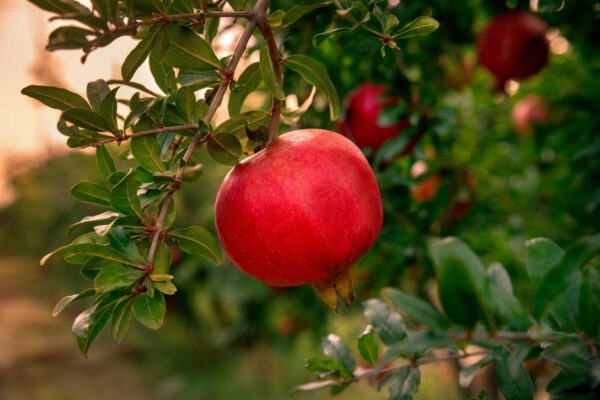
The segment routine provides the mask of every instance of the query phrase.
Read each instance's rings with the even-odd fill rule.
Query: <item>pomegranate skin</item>
[[[377,238],[381,229],[383,217],[381,198],[375,177],[362,152],[350,141],[338,133],[317,129],[304,129],[283,134],[265,149],[241,162],[226,176],[218,192],[215,207],[216,228],[223,248],[235,264],[249,275],[272,286],[294,286],[318,282],[330,277],[350,267],[367,251]]]
[[[409,126],[409,121],[407,117],[396,123],[389,126],[382,126],[378,124],[377,120],[382,110],[386,107],[398,101],[398,98],[383,98],[383,94],[390,89],[383,85],[363,84],[354,94],[350,101],[345,121],[343,121],[340,127],[340,133],[354,141],[360,147],[370,147],[373,151],[377,151],[386,141],[396,136],[405,128]],[[416,140],[413,137],[401,155],[406,155],[410,153],[416,144]]]
[[[505,83],[510,79],[522,80],[537,73],[546,65],[549,55],[549,43],[545,36],[547,25],[543,20],[532,14],[516,11],[512,11],[496,16],[481,34],[477,43],[479,60],[496,78],[496,89],[502,89]]]

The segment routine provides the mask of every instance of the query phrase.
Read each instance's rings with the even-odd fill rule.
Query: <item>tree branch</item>
[[[250,13],[247,24],[237,44],[232,57],[229,62],[226,69],[226,76],[230,77],[229,79],[224,79],[219,85],[202,120],[204,124],[208,125],[212,119],[223,99],[231,78],[233,77],[238,64],[246,48],[254,30],[258,22],[266,19],[268,8],[271,0],[258,0],[254,8]],[[161,206],[160,212],[155,224],[155,233],[153,237],[147,260],[148,265],[152,265],[160,241],[163,236],[164,224],[170,204],[179,184],[166,195]],[[202,137],[200,130],[198,130],[186,151],[182,159],[182,165],[178,170],[175,177],[175,181],[181,182],[185,168],[192,156]]]
[[[267,18],[266,17],[258,22],[258,26],[267,44],[271,61],[273,63],[278,80],[282,81],[283,77],[280,58],[277,44]],[[268,129],[269,135],[268,143],[271,143],[277,136],[280,120],[282,104],[281,100],[273,97],[273,101]]]
[[[153,135],[168,132],[172,132],[186,130],[196,130],[199,128],[198,124],[187,124],[183,125],[171,126],[159,128],[136,132],[126,135],[97,140],[91,143],[81,146],[74,148],[77,149],[81,149],[89,147],[97,147],[114,141],[120,142],[128,140],[137,137],[149,135]]]

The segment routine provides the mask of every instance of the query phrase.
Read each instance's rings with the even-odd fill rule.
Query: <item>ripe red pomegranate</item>
[[[407,117],[398,122],[388,126],[382,126],[377,121],[382,109],[399,101],[398,97],[383,97],[389,89],[385,85],[364,84],[352,95],[347,111],[345,120],[340,123],[340,133],[354,141],[360,147],[368,147],[376,151],[388,140],[395,137],[410,124]],[[414,135],[404,149],[400,156],[404,156],[411,153],[418,141],[420,135]]]
[[[540,95],[534,94],[528,94],[517,102],[513,107],[511,114],[511,120],[513,127],[517,133],[522,136],[526,136],[532,133],[533,127],[536,123],[542,123],[548,121],[549,117],[549,113],[545,101]]]
[[[502,90],[506,82],[510,79],[522,80],[539,72],[547,64],[549,53],[549,43],[545,36],[546,24],[543,20],[533,14],[517,11],[512,11],[496,16],[481,34],[477,43],[479,60],[496,78],[496,90]]]
[[[319,288],[327,288],[337,302],[334,289],[347,301],[352,296],[348,292],[346,299],[340,291],[351,290],[347,269],[359,259],[377,239],[382,225],[382,205],[378,186],[370,166],[360,150],[348,139],[334,132],[317,129],[304,129],[283,134],[262,151],[245,159],[226,176],[218,192],[215,208],[216,225],[220,241],[233,262],[245,273],[267,284],[277,286],[293,286],[313,283]]]

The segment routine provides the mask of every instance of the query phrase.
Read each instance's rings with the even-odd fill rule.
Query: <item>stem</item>
[[[167,23],[182,20],[187,20],[198,21],[202,18],[220,18],[224,17],[243,18],[252,18],[253,14],[253,10],[245,10],[243,11],[208,11],[196,13],[190,13],[167,15],[147,19],[126,24],[112,30],[104,31],[89,43],[90,49],[88,53],[94,50],[103,39],[114,36],[118,36],[126,34],[135,34],[138,28],[145,25],[150,25],[158,23]]]
[[[471,352],[469,353],[465,352],[457,354],[451,354],[446,356],[426,358],[414,362],[387,368],[381,369],[377,374],[383,374],[397,371],[408,366],[416,367],[428,364],[439,362],[444,362],[461,359],[467,358],[473,356],[484,355],[489,354],[489,350],[481,350],[483,351]],[[375,370],[371,368],[365,371],[360,374],[355,375],[354,380],[355,382],[365,377],[367,377],[373,374]],[[349,382],[341,382],[343,384]]]
[[[283,77],[280,58],[277,43],[275,39],[271,27],[266,17],[258,22],[258,26],[267,44],[271,61],[273,63],[278,80],[282,81]],[[273,97],[272,104],[271,115],[268,128],[269,135],[268,143],[271,143],[277,136],[280,120],[282,104],[281,100]]]
[[[128,140],[132,138],[149,135],[159,134],[161,133],[178,131],[187,130],[198,130],[198,124],[184,124],[186,125],[181,125],[158,128],[148,130],[144,131],[135,132],[128,135],[121,136],[103,139],[100,139],[92,143],[81,146],[75,149],[81,149],[89,147],[97,147],[104,144],[116,141],[120,142]]]
[[[253,10],[247,12],[249,16],[247,24],[237,44],[232,57],[227,66],[225,76],[233,77],[238,64],[259,21],[266,20],[270,0],[258,0]],[[169,206],[171,202],[175,192],[179,187],[179,185],[169,192],[163,201],[160,212],[155,224],[155,233],[153,237],[147,260],[148,265],[152,265],[160,240],[163,235],[164,225]],[[224,79],[219,85],[214,95],[211,100],[210,105],[202,120],[204,124],[208,125],[212,119],[222,101],[231,79]],[[175,177],[175,182],[181,182],[185,168],[192,156],[202,137],[200,130],[198,130],[186,151],[182,159],[181,165],[178,170]]]

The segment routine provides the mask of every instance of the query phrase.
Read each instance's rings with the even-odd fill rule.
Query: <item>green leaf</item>
[[[135,215],[141,220],[143,220],[143,214],[139,200],[137,196],[137,184],[134,176],[133,171],[129,171],[112,189],[109,197],[111,206],[116,210],[126,215]]]
[[[222,69],[220,62],[209,44],[203,39],[192,31],[179,25],[174,25],[170,30],[170,43],[168,48],[163,57],[162,62],[173,67],[190,71],[203,71],[213,69]]]
[[[136,297],[133,303],[133,311],[136,318],[141,324],[151,329],[158,329],[162,326],[166,309],[164,297],[161,293],[155,293],[153,297],[149,297],[147,293]]]
[[[525,242],[527,253],[527,270],[532,280],[539,285],[545,276],[561,261],[565,254],[564,250],[555,243],[549,239],[543,238],[535,238]]]
[[[110,206],[109,200],[109,193],[107,189],[93,182],[87,181],[83,181],[74,185],[70,190],[70,194],[76,199],[83,202],[87,203],[96,204],[104,206]]]
[[[400,312],[413,321],[434,329],[445,329],[448,325],[448,324],[444,317],[431,305],[419,298],[407,294],[399,290],[392,288],[385,288],[382,292],[382,297],[393,304]]]
[[[184,87],[178,90],[176,98],[176,105],[179,110],[185,117],[188,122],[192,122],[194,117],[196,104],[196,99],[194,91],[191,87]]]
[[[343,368],[342,375],[346,377],[352,377],[356,366],[356,362],[352,353],[346,344],[342,341],[340,337],[332,333],[331,332],[322,342],[322,346],[324,354],[334,360],[340,363]]]
[[[518,6],[519,0],[505,0],[505,5],[510,9],[514,9]]]
[[[119,289],[123,289],[131,287],[131,286],[145,275],[145,271],[137,269],[128,268],[118,264],[111,264],[101,268],[94,281],[94,286],[98,294],[107,293]]]
[[[111,128],[111,132],[118,132],[117,119],[117,101],[116,97],[118,89],[119,88],[115,88],[108,93],[103,100],[100,106],[100,113],[103,118],[109,123]]]
[[[325,67],[321,63],[314,59],[304,55],[290,55],[283,64],[292,70],[298,73],[310,84],[316,86],[319,90],[323,92],[328,99],[330,110],[330,118],[332,121],[336,119],[340,112],[340,104],[338,96],[334,86]]]
[[[236,115],[219,125],[215,130],[215,134],[230,133],[239,137],[239,135],[244,135],[246,126],[252,129],[258,128],[258,126],[267,124],[269,119],[269,113],[262,111],[252,111]]]
[[[498,346],[493,349],[493,353],[495,360],[494,369],[500,390],[506,399],[517,400],[529,400],[533,399],[533,384],[529,375],[523,366],[522,361],[516,356],[516,352],[510,353],[505,348]]]
[[[366,317],[371,323],[383,343],[389,346],[403,340],[406,336],[406,331],[404,323],[401,316],[382,301],[378,299],[371,299],[363,302],[364,313]]]
[[[92,224],[97,224],[102,221],[105,221],[116,218],[120,216],[120,214],[113,211],[105,211],[105,212],[91,216],[87,216],[83,218],[79,221],[69,227],[68,234],[71,235],[74,230],[80,227]]]
[[[167,280],[169,281],[161,281],[153,282],[155,289],[164,294],[168,295],[172,295],[176,293],[177,289],[175,285],[173,284],[171,280]]]
[[[366,362],[372,367],[378,362],[379,358],[379,351],[377,342],[375,337],[375,333],[371,326],[371,329],[367,328],[359,338],[358,343],[358,349],[361,355]]]
[[[157,139],[155,135],[144,135],[140,136],[136,136],[131,139],[131,152],[138,163],[148,171],[152,173],[160,173],[165,171],[165,166],[160,157],[160,150]]]
[[[114,127],[99,114],[87,108],[70,108],[61,113],[61,119],[71,123],[82,128],[97,132],[115,132]]]
[[[491,304],[496,311],[510,322],[513,327],[520,329],[525,329],[530,325],[528,315],[519,302],[513,294],[512,284],[508,273],[501,264],[496,263],[491,265],[487,272],[488,276],[488,291]]]
[[[84,14],[86,15],[91,14],[90,10],[86,8],[77,2],[73,0],[28,0],[37,6],[42,9],[47,11],[52,12],[59,14],[69,14],[73,13],[78,14]]]
[[[353,29],[354,28],[346,27],[342,27],[340,28],[336,28],[317,34],[313,36],[312,42],[314,47],[319,47],[325,40],[334,35],[338,33],[343,32],[352,31]]]
[[[112,247],[123,254],[129,259],[137,263],[143,263],[143,259],[136,244],[131,238],[128,232],[121,227],[112,227],[107,233],[107,237]]]
[[[44,266],[48,259],[56,255],[63,255],[65,258],[73,255],[84,256],[92,256],[133,266],[139,266],[139,265],[129,260],[121,253],[116,250],[101,244],[89,243],[73,243],[57,249],[43,257],[39,265]]]
[[[417,368],[412,368],[411,365],[400,369],[396,372],[392,373],[390,377],[387,381],[389,384],[389,394],[386,400],[411,400],[417,392],[420,384],[420,370]]]
[[[118,0],[92,0],[93,5],[95,10],[99,13],[102,18],[110,22],[116,22],[118,18]]]
[[[108,177],[117,170],[116,169],[114,162],[110,153],[105,146],[103,145],[96,148],[96,157],[97,167],[100,175],[104,181],[108,183]]]
[[[452,321],[472,328],[478,321],[487,317],[484,311],[485,307],[483,300],[484,287],[486,280],[485,267],[477,255],[460,239],[449,237],[444,239],[432,239],[429,243],[429,254],[433,261],[439,284],[440,301],[446,314]]]
[[[83,97],[77,94],[61,88],[56,87],[29,85],[20,92],[25,95],[33,98],[54,109],[65,110],[72,108],[89,108],[89,106]]]
[[[122,301],[116,306],[112,317],[111,332],[113,336],[117,342],[121,342],[124,337],[128,331],[132,313],[132,307],[133,299],[127,299]]]
[[[320,356],[322,357],[312,357],[306,360],[305,369],[308,371],[316,373],[320,376],[333,375],[340,376],[341,372],[346,370],[340,362],[330,358]]]
[[[242,154],[242,147],[238,139],[234,135],[227,133],[219,133],[211,136],[207,143],[207,148],[210,155],[214,160],[222,164],[229,165],[236,165],[239,161],[239,159]]]
[[[147,36],[139,42],[126,58],[121,69],[123,81],[130,81],[137,70],[143,63],[149,55],[155,41],[158,33],[163,27],[159,25],[154,25],[149,31]]]
[[[95,290],[91,288],[83,291],[77,294],[74,294],[63,297],[56,305],[53,310],[52,315],[54,318],[68,306],[68,305],[77,300],[91,296],[95,294]]]
[[[259,63],[252,63],[246,68],[237,80],[236,90],[231,92],[228,107],[229,115],[232,117],[239,114],[244,101],[250,93],[254,91],[259,85],[261,81],[259,66]]]
[[[536,2],[531,4],[532,11],[541,13],[548,12],[556,12],[561,10],[564,8],[565,2],[564,0],[539,0]]]
[[[149,57],[149,66],[154,80],[160,89],[165,93],[170,93],[177,88],[175,73],[172,67],[164,65],[158,55],[152,50]]]
[[[171,266],[172,258],[171,252],[166,244],[162,241],[161,241],[156,252],[153,262],[153,270],[152,275],[157,274],[168,274]]]
[[[479,370],[493,361],[494,361],[494,357],[490,354],[486,354],[476,362],[468,366],[461,368],[459,375],[459,382],[462,387],[468,387]]]
[[[327,6],[334,2],[328,1],[326,2],[300,6],[296,5],[286,12],[282,19],[281,23],[281,27],[285,28],[295,22],[306,14],[312,11],[322,7]]]
[[[389,362],[392,355],[412,355],[420,353],[424,353],[432,349],[452,347],[452,342],[448,336],[444,335],[439,335],[429,331],[422,332],[410,332],[405,340],[402,341],[389,347],[388,351],[384,357],[386,362]],[[382,358],[381,363],[385,362]]]
[[[177,229],[169,232],[169,235],[175,238],[181,250],[187,253],[203,255],[218,264],[221,260],[221,252],[216,239],[207,229],[199,226],[194,226],[184,229]]]
[[[261,46],[259,68],[261,78],[270,94],[274,97],[280,100],[286,99],[283,91],[282,82],[275,70],[275,68],[270,56],[268,45],[266,43]]]
[[[78,345],[82,354],[86,357],[91,345],[102,329],[112,314],[114,308],[114,304],[111,304],[103,306],[96,304],[78,315],[75,320],[72,327],[72,332],[76,337]]]
[[[220,73],[216,70],[202,71],[190,71],[180,70],[176,80],[179,84],[185,87],[190,87],[194,89],[194,90],[198,90],[212,86],[214,86],[221,81],[222,77]]]
[[[277,10],[273,12],[268,16],[269,25],[270,24],[272,28],[276,28],[281,27],[282,20],[286,13],[284,10]]]
[[[579,305],[579,317],[578,319],[586,335],[591,338],[600,336],[600,272],[594,266],[588,268],[584,273],[580,292]]]
[[[399,30],[392,34],[393,39],[405,39],[428,34],[438,29],[439,25],[439,22],[433,18],[428,16],[421,16],[412,21]]]

